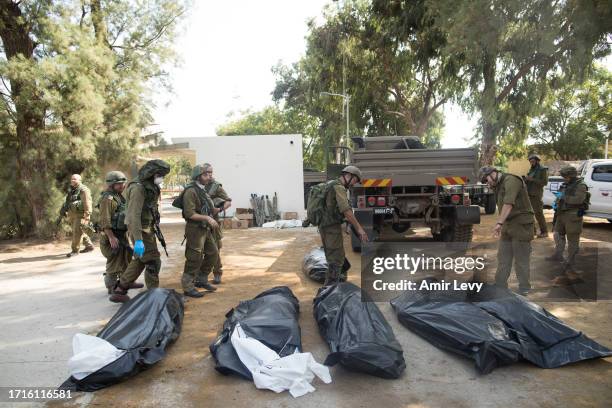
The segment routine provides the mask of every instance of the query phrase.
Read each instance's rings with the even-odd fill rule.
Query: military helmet
[[[123,183],[127,182],[127,179],[124,173],[120,171],[111,171],[106,174],[105,180],[107,184],[111,185],[117,183]]]
[[[347,173],[352,175],[358,178],[358,179],[360,182],[362,178],[362,174],[360,170],[360,169],[355,166],[349,165],[342,169],[342,173]]]
[[[563,177],[577,177],[578,173],[576,168],[573,166],[564,166],[564,167],[560,169],[560,175]]]
[[[531,154],[528,156],[528,160],[530,160],[534,159],[539,161],[542,159],[536,154]]]
[[[170,165],[164,161],[160,159],[154,159],[147,162],[139,169],[138,176],[139,180],[142,181],[153,178],[155,174],[159,174],[161,176],[166,176],[170,171]]]
[[[200,175],[204,173],[205,169],[206,168],[202,165],[201,165],[197,164],[199,165],[194,166],[192,170],[191,179],[193,180],[197,180]]]
[[[492,166],[484,166],[480,168],[479,173],[479,179],[481,183],[485,183],[487,182],[486,177],[495,171],[499,171],[496,167]]]

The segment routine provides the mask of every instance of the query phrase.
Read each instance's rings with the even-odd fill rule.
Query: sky
[[[227,115],[233,112],[238,113],[247,109],[258,110],[272,103],[271,93],[276,82],[270,69],[280,61],[287,65],[297,61],[305,52],[306,23],[311,18],[321,19],[322,10],[329,0],[229,0],[225,1],[197,0],[193,4],[190,14],[183,24],[182,33],[176,43],[176,51],[181,58],[180,66],[170,70],[173,93],[163,92],[156,94],[155,101],[157,106],[154,112],[155,125],[152,130],[164,132],[164,136],[169,142],[174,137],[196,137],[215,136],[215,129],[227,120]],[[470,118],[457,107],[448,105],[444,108],[446,127],[442,142],[443,147],[461,147],[466,145],[465,138],[471,135],[476,124],[475,118]]]

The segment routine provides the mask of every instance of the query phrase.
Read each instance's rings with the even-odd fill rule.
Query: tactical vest
[[[216,194],[218,190],[221,185],[215,181],[212,181],[212,182],[204,186],[207,193],[210,197],[212,197]]]
[[[534,182],[528,182],[526,183],[528,191],[528,194],[533,195],[539,195],[543,193],[544,186],[539,185]],[[531,168],[529,172],[528,171],[528,175],[534,178],[538,178],[537,176],[541,173],[545,173],[543,178],[548,179],[548,168],[538,165],[534,168]]]
[[[127,208],[127,204],[126,200],[122,195],[112,191],[104,191],[101,195],[101,201],[108,198],[110,195],[117,205],[115,212],[111,216],[111,227],[113,231],[127,231],[127,226],[125,222],[125,213]],[[100,204],[99,202],[97,206],[99,208]]]
[[[586,189],[585,199],[582,203],[578,204],[568,204],[565,199],[559,199],[558,210],[587,210],[590,205],[590,193],[586,184],[583,180],[583,178],[577,178],[567,183],[563,183],[560,188],[560,191],[565,193],[565,197],[570,196],[575,196],[578,185],[585,185]]]
[[[68,205],[68,209],[70,210],[83,211],[83,204],[81,198],[81,193],[83,190],[81,183],[76,187],[71,187],[66,197],[66,202]]]
[[[333,191],[336,185],[341,185],[340,181],[337,179],[326,182],[326,188],[325,209],[323,213],[322,220],[319,226],[324,227],[336,224],[341,224],[344,220],[344,216],[338,209],[338,205],[336,195]]]
[[[190,188],[194,188],[196,192],[198,199],[200,202],[201,206],[195,210],[197,214],[212,216],[213,212],[214,204],[208,193],[203,189],[199,187],[193,182],[186,185],[184,190],[182,194]],[[187,222],[194,222],[199,223],[202,221],[195,221],[186,219],[183,212],[183,218],[185,218]]]
[[[138,184],[142,186],[144,190],[144,196],[143,207],[141,213],[141,223],[143,227],[149,227],[155,224],[155,220],[159,217],[158,202],[161,192],[159,187],[150,180],[141,181],[136,179],[128,184],[128,189],[133,184]]]

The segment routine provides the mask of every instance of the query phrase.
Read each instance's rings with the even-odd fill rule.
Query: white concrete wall
[[[233,204],[227,214],[232,215],[235,208],[251,208],[250,199],[251,193],[273,195],[277,192],[279,211],[296,211],[303,219],[305,216],[304,199],[302,143],[302,135],[255,135],[247,136],[200,137],[192,138],[173,138],[173,143],[189,143],[189,148],[196,150],[196,163],[210,162],[213,166],[214,177],[221,182],[233,200]]]

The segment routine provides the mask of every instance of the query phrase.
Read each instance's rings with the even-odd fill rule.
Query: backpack
[[[335,179],[330,181],[318,184],[312,187],[309,192],[307,204],[307,218],[310,223],[315,226],[321,225],[326,211],[327,212],[326,203],[327,194],[336,183]]]
[[[201,210],[202,214],[210,215],[211,210],[208,200],[210,199],[207,193],[198,188],[192,181],[192,183],[188,183],[178,197],[173,200],[172,206],[179,209],[184,210],[184,195],[188,188],[196,188],[198,196],[202,202],[203,206]]]

